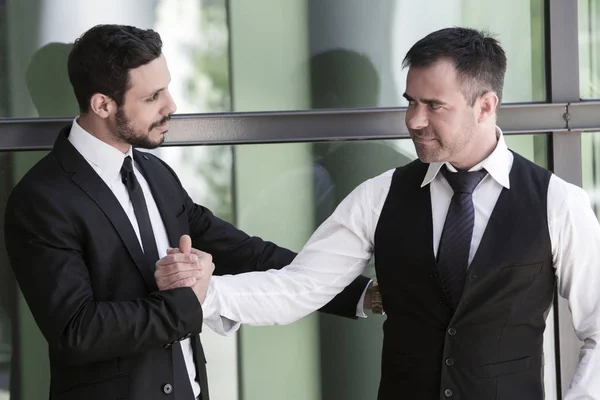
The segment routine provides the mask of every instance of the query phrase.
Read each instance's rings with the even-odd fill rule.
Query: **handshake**
[[[156,268],[154,274],[159,290],[166,290],[184,287],[190,287],[196,295],[201,305],[204,302],[211,278],[215,267],[212,261],[212,255],[190,247],[192,244],[190,236],[184,234],[180,239],[179,248],[171,248],[167,249],[167,255],[155,263]]]

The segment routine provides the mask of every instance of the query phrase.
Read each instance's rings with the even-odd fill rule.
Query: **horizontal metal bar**
[[[361,140],[409,138],[404,121],[406,108],[380,108],[376,109],[359,109],[316,111],[268,112],[208,114],[180,114],[173,117],[170,130],[165,145],[174,146],[301,142],[311,141]],[[545,132],[565,132],[569,130],[564,119],[567,103],[548,104],[544,103],[504,104],[499,113],[499,125],[506,134],[523,134]],[[33,119],[0,119],[0,151],[51,149],[59,129],[71,123],[72,118]],[[600,102],[582,102],[569,104],[571,129],[581,131],[600,130]]]
[[[569,127],[571,131],[600,131],[600,102],[596,101],[592,101],[588,102],[584,101],[583,102],[571,103],[568,108],[570,120],[569,123]]]

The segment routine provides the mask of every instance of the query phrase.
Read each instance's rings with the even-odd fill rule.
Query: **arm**
[[[186,205],[193,243],[193,247],[208,253],[212,255],[216,267],[215,275],[237,274],[254,271],[264,271],[272,269],[279,269],[289,264],[294,260],[296,253],[259,238],[250,236],[226,222],[213,215],[211,211],[194,203],[186,194]],[[344,290],[322,307],[320,311],[350,318],[363,315],[363,294],[369,282],[369,277],[359,276],[342,289]]]
[[[280,270],[271,270],[264,272],[252,272],[235,276],[212,277],[204,308],[207,317],[218,312],[225,320],[253,325],[270,325],[290,323],[314,311],[328,302],[361,273],[372,255],[374,229],[373,214],[368,195],[369,180],[354,190],[338,207],[329,219],[320,226],[290,265]]]
[[[552,182],[549,191],[549,214],[555,210],[553,215],[549,215],[549,226],[551,234],[553,253],[553,261],[556,268],[558,291],[561,296],[567,299],[572,313],[574,327],[577,335],[583,344],[580,350],[579,364],[564,400],[587,399],[600,400],[600,381],[597,377],[597,372],[600,368],[600,349],[598,345],[600,338],[600,273],[599,261],[600,257],[600,226],[590,206],[588,197],[584,191],[574,186],[562,182]],[[560,204],[555,207],[550,207],[551,197],[550,189],[556,189],[554,198],[561,198]],[[561,184],[563,193],[558,194],[557,183]]]
[[[133,301],[100,301],[95,297],[86,262],[87,239],[79,235],[71,217],[66,214],[65,207],[55,202],[54,198],[42,195],[34,189],[29,191],[20,190],[12,194],[7,206],[5,227],[6,245],[12,267],[29,306],[38,325],[49,344],[50,353],[68,365],[78,365],[115,358],[160,347],[190,333],[200,333],[202,325],[202,309],[193,291],[188,288],[157,292]]]

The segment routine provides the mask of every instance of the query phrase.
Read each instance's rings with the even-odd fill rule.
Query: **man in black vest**
[[[580,364],[565,399],[600,399],[600,379],[593,375],[600,365],[600,355],[595,346],[600,338],[599,288],[600,284],[600,228],[584,191],[508,150],[496,120],[506,66],[505,53],[495,39],[473,29],[451,28],[434,32],[417,42],[407,54],[403,64],[409,68],[405,96],[409,104],[405,119],[420,159],[362,183],[342,202],[328,220],[321,225],[292,264],[279,271],[212,278],[204,309],[206,315],[219,313],[223,324],[231,325],[231,321],[259,325],[289,323],[320,307],[355,278],[373,255],[386,315],[379,399],[543,400],[543,331],[555,288],[569,301],[576,333],[584,343],[580,355]]]

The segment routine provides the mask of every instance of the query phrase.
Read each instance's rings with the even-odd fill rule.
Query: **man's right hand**
[[[191,238],[187,235],[183,235],[180,240],[179,249],[170,249],[165,256],[156,263],[155,277],[159,290],[167,290],[182,287],[191,287],[196,295],[201,305],[204,301],[211,277],[215,268],[210,254],[191,248]]]

